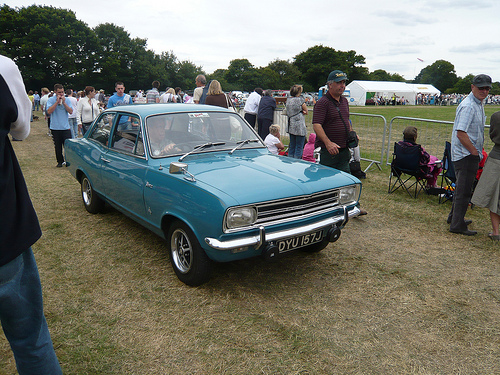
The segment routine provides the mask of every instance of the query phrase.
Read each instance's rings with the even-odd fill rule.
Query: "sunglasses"
[[[479,90],[484,91],[489,91],[491,88],[487,86],[485,87],[478,87]]]

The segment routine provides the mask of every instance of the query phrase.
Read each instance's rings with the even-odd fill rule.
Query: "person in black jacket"
[[[258,134],[264,141],[269,133],[269,127],[272,125],[274,117],[274,112],[276,108],[276,102],[272,95],[272,90],[269,89],[264,91],[259,103],[257,118],[258,124]]]
[[[28,136],[30,129],[31,103],[27,96],[20,72],[12,60],[0,54],[0,213],[0,319],[2,327],[14,354],[19,374],[38,374],[43,375],[62,374],[52,343],[43,311],[42,293],[39,275],[31,246],[41,237],[41,230],[19,165],[7,133],[16,139],[24,139]]]

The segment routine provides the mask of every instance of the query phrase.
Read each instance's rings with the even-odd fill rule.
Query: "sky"
[[[104,22],[123,27],[134,38],[147,39],[147,48],[157,53],[171,52],[181,61],[189,60],[209,74],[218,69],[227,69],[231,60],[245,58],[256,67],[264,67],[276,59],[293,61],[294,56],[316,45],[328,46],[341,51],[354,51],[365,58],[365,66],[371,72],[378,69],[400,74],[406,79],[413,79],[422,69],[438,60],[445,60],[453,64],[457,75],[461,77],[483,73],[490,75],[494,81],[500,81],[500,38],[496,37],[500,4],[499,0],[376,0],[354,0],[341,2],[332,0],[287,1],[259,0],[244,1],[212,0],[171,1],[167,0],[128,0],[95,2],[53,0],[49,2],[29,0],[25,1],[4,1],[11,7],[26,7],[32,5],[47,5],[74,11],[77,18],[92,28]]]

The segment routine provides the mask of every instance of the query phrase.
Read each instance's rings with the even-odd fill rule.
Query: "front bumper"
[[[259,229],[259,234],[255,235],[227,241],[222,241],[212,238],[206,237],[205,241],[208,245],[217,250],[229,250],[246,247],[252,247],[258,249],[267,242],[276,241],[297,236],[315,231],[322,228],[334,226],[341,228],[345,225],[350,218],[359,216],[360,212],[359,207],[354,207],[348,211],[346,207],[344,207],[344,213],[310,224],[295,228],[270,233],[266,233],[265,229],[262,225]]]

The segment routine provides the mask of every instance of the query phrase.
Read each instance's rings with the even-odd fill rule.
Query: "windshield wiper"
[[[255,142],[259,142],[259,140],[257,139],[248,139],[241,141],[237,142],[237,146],[232,149],[229,153],[230,155],[235,151],[240,148],[244,145],[245,145],[251,142],[253,143]]]
[[[224,145],[226,143],[224,142],[207,142],[207,143],[196,146],[195,147],[194,149],[187,153],[183,155],[179,158],[179,162],[180,162],[189,155],[205,148],[216,146]]]

